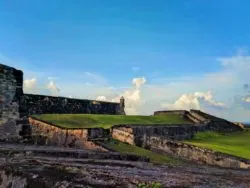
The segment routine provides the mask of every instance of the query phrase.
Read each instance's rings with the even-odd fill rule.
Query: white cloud
[[[245,83],[245,91],[250,78],[250,56],[237,55],[235,56],[223,58],[219,58],[219,63],[223,65],[220,70],[216,72],[212,72],[200,75],[183,75],[183,77],[179,77],[169,78],[169,77],[150,80],[150,84],[146,83],[146,78],[133,78],[132,83],[135,87],[128,87],[128,89],[119,90],[117,97],[113,98],[106,95],[107,99],[112,99],[117,102],[122,95],[125,97],[126,109],[127,114],[152,114],[154,110],[173,109],[189,109],[191,108],[204,110],[205,111],[230,120],[239,121],[245,121],[250,118],[247,116],[249,113],[249,106],[244,105],[238,100],[234,100],[235,96],[240,96],[245,99],[245,102],[250,100],[246,98],[246,94],[242,87]],[[113,91],[117,91],[115,88]]]
[[[58,95],[60,91],[60,90],[57,86],[54,81],[50,81],[47,86],[47,88],[49,91],[51,95]]]
[[[60,95],[65,96],[72,96],[75,98],[96,99],[100,96],[105,97],[109,101],[114,101],[119,102],[121,96],[125,96],[126,108],[127,114],[151,114],[156,110],[162,110],[168,107],[177,108],[199,108],[206,111],[231,120],[240,121],[249,121],[250,113],[249,97],[250,91],[249,81],[250,79],[250,55],[237,54],[236,56],[218,58],[218,62],[221,66],[219,70],[203,74],[184,75],[180,77],[160,77],[163,73],[154,74],[155,79],[151,79],[143,77],[132,79],[132,85],[124,86],[113,86],[109,85],[107,79],[95,73],[90,72],[78,73],[80,76],[75,75],[69,71],[66,77],[64,72],[62,75],[54,74],[61,78],[55,83],[49,85],[56,91],[58,91],[57,83],[61,86]],[[49,74],[45,77],[43,72],[40,76],[37,74],[28,75],[27,72],[31,69],[26,69],[23,74],[31,78],[37,78],[36,82],[48,79]],[[40,84],[36,83],[36,87],[28,86],[32,83],[31,79],[24,84],[24,90],[30,89],[38,91],[38,85],[46,87],[47,83]],[[238,96],[237,101],[234,97]],[[40,88],[40,92],[44,92]],[[211,91],[210,93],[206,91]]]
[[[210,91],[206,92],[198,92],[186,94],[181,95],[173,104],[163,104],[162,107],[164,107],[168,109],[183,110],[183,109],[187,110],[194,109],[202,109],[202,104],[206,104],[215,107],[225,107],[225,104],[221,102],[216,102],[213,98],[212,92]]]
[[[36,78],[30,78],[32,79],[27,79],[23,81],[23,88],[24,92],[29,93],[36,93],[38,92],[37,87],[37,82]]]
[[[135,78],[132,80],[132,84],[133,84],[137,87],[135,88],[140,88],[140,86],[146,83],[146,78],[144,77],[140,77],[142,78]]]
[[[132,87],[122,92],[116,97],[110,100],[114,102],[119,102],[119,101],[122,95],[125,99],[125,110],[126,114],[131,115],[135,115],[140,113],[139,108],[141,108],[145,102],[142,98],[141,95],[141,88],[146,82],[146,78],[144,77],[138,77],[140,78],[135,78],[132,80],[132,84],[136,87]]]
[[[115,97],[98,96],[97,98],[98,100],[103,99],[114,102],[119,102],[122,95],[125,99],[125,108],[126,114],[131,115],[135,115],[140,113],[141,112],[137,110],[144,104],[145,101],[141,99],[141,90],[142,86],[146,83],[146,78],[144,77],[138,77],[140,78],[135,78],[132,80],[132,84],[133,84],[131,87],[119,92]],[[114,89],[113,86],[112,89]]]
[[[105,96],[99,96],[95,99],[98,101],[107,101],[107,100]]]

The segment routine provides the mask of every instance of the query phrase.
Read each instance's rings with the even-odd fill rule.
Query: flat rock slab
[[[121,154],[117,152],[107,152],[95,151],[79,149],[61,147],[45,146],[30,145],[18,144],[2,144],[4,143],[0,144],[0,152],[4,153],[15,152],[31,152],[35,155],[39,155],[55,157],[65,157],[78,158],[99,159],[111,159],[115,160],[136,161],[143,161],[147,162],[150,160],[146,157],[142,157],[132,154]]]

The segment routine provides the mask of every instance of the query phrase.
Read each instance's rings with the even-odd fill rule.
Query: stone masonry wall
[[[154,115],[173,115],[173,114],[182,116],[183,117],[189,112],[185,110],[167,110],[165,111],[156,111],[155,110]]]
[[[249,160],[234,156],[218,152],[215,152],[211,150],[184,143],[166,139],[165,138],[155,137],[151,137],[151,138],[147,140],[147,145],[152,151],[156,151],[187,159],[193,161],[203,164],[207,164],[212,165],[229,168],[237,168],[250,169],[250,160]]]
[[[19,118],[19,109],[20,107],[19,102],[21,97],[23,93],[22,87],[23,79],[23,75],[22,71],[0,64],[0,139],[4,139],[15,138],[19,136],[19,132],[21,128],[22,127],[18,126],[16,122]]]
[[[112,127],[112,137],[117,140],[148,149],[165,154],[180,157],[189,160],[204,164],[214,165],[222,167],[250,169],[250,162],[249,160],[213,151],[195,146],[179,142],[177,140],[187,139],[192,137],[197,131],[204,131],[209,130],[209,127],[205,124],[197,126],[191,125],[182,126],[180,125],[164,125],[145,126],[133,125],[119,125]]]
[[[172,124],[174,125],[153,125],[149,126],[145,125],[117,125],[112,127],[112,137],[123,142],[126,142],[133,145],[142,146],[146,146],[147,140],[155,136],[171,139],[178,140],[188,139],[192,137],[196,132],[201,131],[205,131],[206,129],[206,125],[189,125],[191,124],[183,125],[177,125]]]
[[[124,109],[120,108],[120,103],[116,103],[100,101],[89,100],[75,99],[63,97],[57,97],[41,95],[25,94],[24,94],[21,101],[21,112],[28,114],[26,115],[39,114],[75,114],[79,113],[92,114],[110,114],[115,115],[124,114]]]
[[[91,141],[91,139],[94,139],[103,138],[107,136],[107,134],[105,130],[101,128],[83,129],[65,129],[55,126],[52,124],[35,119],[31,117],[29,117],[29,123],[31,126],[32,132],[31,130],[32,138],[36,144],[46,145],[50,145],[68,147],[81,148],[98,150],[105,151],[107,150]]]
[[[23,94],[23,72],[14,68],[4,65],[0,64],[0,139],[18,138],[22,125],[15,122],[20,118],[24,118],[29,115],[35,114],[50,113],[59,113],[74,114],[78,113],[97,114],[125,115],[124,106],[124,98],[121,99],[119,103],[108,102],[91,100],[86,100],[74,99],[62,97],[56,97],[40,95],[27,94]]]

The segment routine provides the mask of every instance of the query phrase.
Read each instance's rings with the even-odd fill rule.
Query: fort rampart
[[[41,95],[27,94],[23,94],[23,72],[14,68],[4,65],[0,64],[0,139],[6,139],[15,138],[19,137],[19,134],[21,130],[21,126],[16,122],[20,118],[31,115],[36,114],[42,114],[46,113],[55,114],[62,114],[60,113],[69,114],[83,113],[86,114],[102,114],[121,115],[125,115],[124,106],[124,98],[121,98],[120,103],[109,102],[92,100],[76,99],[69,98],[63,97],[57,97]]]
[[[31,131],[32,141],[36,144],[43,145],[58,146],[69,147],[78,148],[82,148],[86,149],[106,151],[106,149],[98,145],[91,141],[93,139],[102,139],[109,136],[109,131],[102,128],[77,129],[62,128],[47,122],[35,119],[36,118],[29,117],[29,123],[31,127]]]

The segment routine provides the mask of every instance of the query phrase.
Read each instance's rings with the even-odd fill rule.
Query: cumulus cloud
[[[35,93],[39,92],[37,90],[37,82],[36,78],[30,78],[32,79],[27,79],[23,81],[23,88],[24,92],[31,93]]]
[[[102,99],[109,100],[113,102],[119,102],[121,97],[123,96],[125,99],[125,108],[126,114],[131,115],[135,115],[141,113],[137,110],[144,104],[145,101],[142,99],[141,94],[141,90],[142,86],[146,83],[146,78],[144,77],[140,77],[132,79],[132,86],[118,93],[117,96],[112,98],[112,97],[108,98],[104,96],[100,96],[97,98],[98,100]]]
[[[48,89],[51,95],[58,95],[60,91],[60,90],[57,86],[54,81],[51,80],[47,85],[47,89]]]
[[[96,100],[101,101],[107,101],[107,98],[104,96],[98,96],[96,99]]]
[[[142,107],[145,102],[142,98],[141,94],[141,90],[142,86],[146,83],[146,78],[144,77],[137,77],[139,78],[134,78],[132,81],[133,86],[130,88],[124,91],[121,95],[122,96],[124,96],[125,100],[125,109],[126,113],[131,115],[135,115],[140,113],[139,109]]]
[[[146,78],[145,77],[141,77],[139,78],[135,78],[132,80],[132,84],[135,85],[136,88],[139,89],[141,85],[145,84],[146,82]]]
[[[215,101],[211,91],[207,91],[209,92],[198,92],[186,94],[181,95],[173,104],[163,104],[162,107],[164,107],[168,109],[181,110],[186,109],[184,110],[197,109],[201,110],[202,109],[202,105],[209,105],[215,107],[225,107],[225,104],[221,102],[217,102]]]

